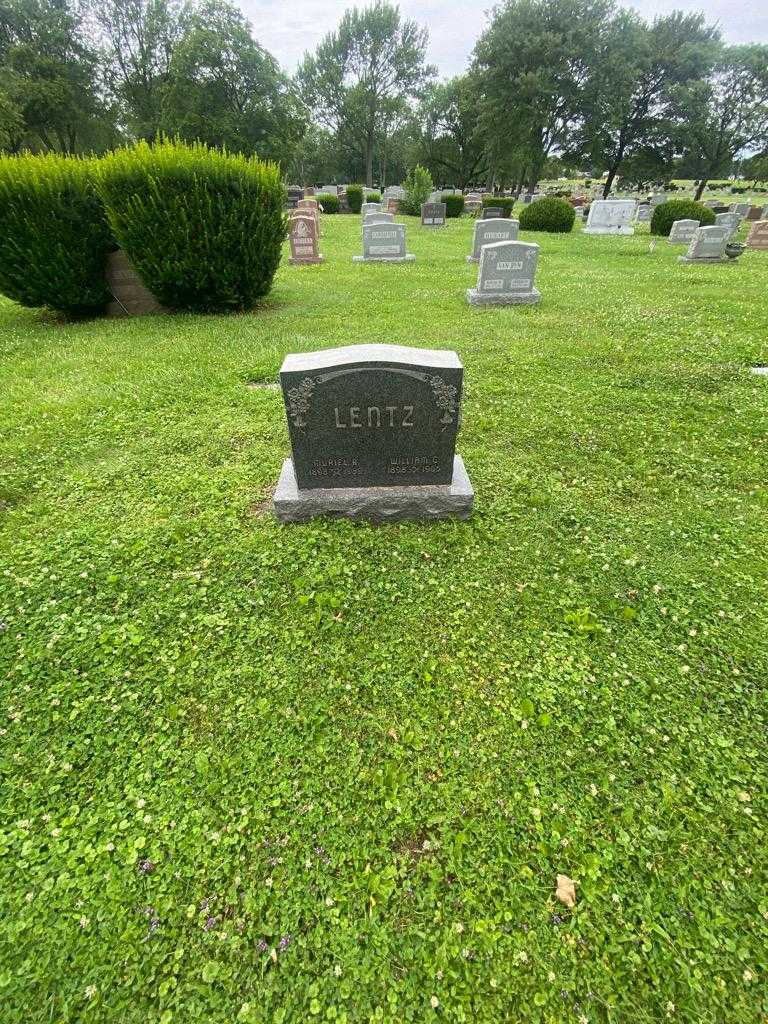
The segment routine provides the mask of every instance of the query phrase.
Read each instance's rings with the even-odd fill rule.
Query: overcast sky
[[[251,23],[255,38],[276,57],[284,69],[292,73],[306,50],[313,50],[325,33],[335,28],[345,9],[356,5],[354,0],[252,0],[238,0]],[[468,5],[464,0],[401,0],[399,5],[403,15],[414,19],[429,29],[428,60],[437,66],[441,77],[450,77],[465,69],[475,41],[487,22],[486,11],[492,7],[490,0]],[[768,0],[645,0],[623,5],[638,9],[647,19],[678,9],[687,12],[703,11],[709,22],[718,22],[727,42],[768,42]],[[367,0],[355,0],[358,7],[366,6]]]

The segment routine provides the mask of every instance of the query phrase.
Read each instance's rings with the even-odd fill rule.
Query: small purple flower
[[[258,947],[259,951],[263,953],[268,951],[268,945],[264,939],[260,939],[258,943]]]
[[[210,903],[210,898],[206,897],[201,900],[199,905],[199,909],[201,912],[208,911]]]
[[[138,864],[138,869],[141,874],[146,875],[151,874],[155,868],[155,864],[149,859],[145,859]]]
[[[558,926],[564,922],[562,916],[554,912],[551,916],[551,922],[554,926]]]
[[[290,934],[285,934],[287,935],[282,936],[279,942],[279,949],[282,951],[286,950],[290,944],[292,937]]]
[[[216,926],[218,918],[212,916],[208,916],[206,920],[204,926],[204,930],[209,931],[213,930]]]

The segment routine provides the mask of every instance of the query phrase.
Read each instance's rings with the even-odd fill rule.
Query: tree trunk
[[[702,178],[699,182],[694,198],[695,201],[699,201],[706,187],[708,182],[708,178]]]
[[[609,195],[618,170],[618,163],[609,169],[608,176],[603,191],[603,199],[607,199]]]
[[[372,188],[373,182],[373,137],[372,133],[369,133],[366,138],[365,148],[366,180],[366,184],[368,188]]]

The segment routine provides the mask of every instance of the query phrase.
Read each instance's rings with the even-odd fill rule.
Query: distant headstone
[[[368,213],[382,212],[382,204],[377,202],[364,202],[361,206],[361,214],[364,219]]]
[[[482,215],[483,219],[503,218],[504,214],[503,208],[487,206],[483,208]]]
[[[483,246],[502,241],[514,241],[518,239],[519,221],[505,218],[495,218],[493,219],[480,219],[475,222],[472,253],[466,257],[467,262],[479,262],[481,250]]]
[[[746,246],[751,249],[764,250],[768,250],[768,218],[752,223],[746,242]]]
[[[467,518],[472,508],[473,491],[460,456],[454,451],[460,418],[463,369],[455,352],[425,350],[389,345],[362,345],[286,356],[280,374],[293,458],[285,460],[274,498],[275,515],[281,522],[301,522],[322,514],[381,522],[411,519]]]
[[[630,223],[635,211],[636,204],[634,200],[594,200],[590,207],[586,226],[584,230],[584,234],[610,234],[633,235],[634,229]]]
[[[322,187],[321,193],[328,194],[335,196],[338,196],[338,186],[334,185],[327,185]]]
[[[434,191],[430,193],[426,201],[428,204],[434,203],[438,203],[442,201],[442,191]]]
[[[430,201],[421,205],[421,225],[435,227],[444,226],[446,222],[446,203],[439,201]]]
[[[296,209],[292,211],[291,216],[297,215],[310,216],[315,220],[317,231],[317,236],[321,237],[322,233],[321,226],[319,203],[313,198],[309,199],[304,199],[298,202]]]
[[[746,217],[749,213],[752,205],[748,203],[735,203],[730,205],[730,212],[738,214],[740,218]]]
[[[535,304],[540,301],[540,293],[533,285],[538,260],[539,244],[516,241],[501,241],[481,247],[477,288],[467,290],[467,299],[471,305],[492,305]]]
[[[730,262],[725,255],[725,247],[729,239],[729,227],[724,225],[714,225],[705,227],[699,227],[694,234],[686,254],[678,258],[679,262],[690,263],[717,263]]]
[[[405,233],[405,225],[395,223],[386,224],[364,224],[362,229],[363,237],[363,256],[353,256],[353,262],[410,262],[415,260],[415,256],[406,252]]]
[[[658,193],[660,194],[655,194],[650,197],[650,205],[654,207],[663,203],[667,201],[668,197],[666,193]]]
[[[668,239],[669,244],[676,245],[689,245],[695,232],[700,226],[700,221],[693,219],[681,219],[673,222]]]
[[[768,205],[767,205],[763,207],[761,217],[760,219],[763,220],[768,219]]]
[[[639,223],[650,223],[652,216],[652,207],[648,204],[643,204],[636,207],[634,222]]]
[[[719,226],[724,226],[728,228],[729,232],[728,240],[732,239],[738,231],[741,220],[741,215],[734,212],[715,214],[715,224]]]
[[[305,216],[299,215],[293,216],[289,223],[289,240],[291,253],[289,263],[293,265],[300,264],[318,264],[324,262],[324,258],[318,251],[318,237],[316,220],[309,214]]]
[[[287,205],[289,209],[295,208],[298,202],[304,198],[304,189],[300,186],[289,186],[287,189]]]
[[[365,215],[363,221],[363,225],[373,224],[394,223],[394,214],[389,212],[373,212]]]
[[[475,213],[482,208],[482,202],[480,199],[472,198],[465,198],[464,208],[465,212],[472,214]]]
[[[746,215],[745,220],[752,222],[758,221],[762,219],[762,211],[761,207],[757,206],[750,206],[750,208]]]
[[[108,254],[106,258],[105,275],[108,289],[112,297],[105,310],[106,314],[110,316],[133,315],[142,315],[165,311],[159,301],[146,287],[123,250],[119,249]]]

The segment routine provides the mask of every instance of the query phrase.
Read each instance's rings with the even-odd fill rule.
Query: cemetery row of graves
[[[403,216],[383,194],[345,217],[322,211],[322,193],[288,197],[279,177],[161,148],[81,171],[56,162],[58,185],[10,186],[0,167],[0,202],[14,219],[17,248],[0,241],[0,349],[6,402],[0,403],[0,675],[6,681],[0,739],[5,814],[0,832],[0,1018],[29,1022],[291,1024],[295,1021],[577,1024],[759,1022],[767,1015],[765,878],[767,605],[765,444],[768,346],[768,217],[665,197],[572,203],[550,195],[502,206],[479,194],[473,212],[452,218],[441,195],[425,195],[420,216]],[[87,283],[94,305],[64,310],[43,298]],[[74,222],[65,238],[56,222],[63,186]],[[196,193],[204,167],[217,187]]]

